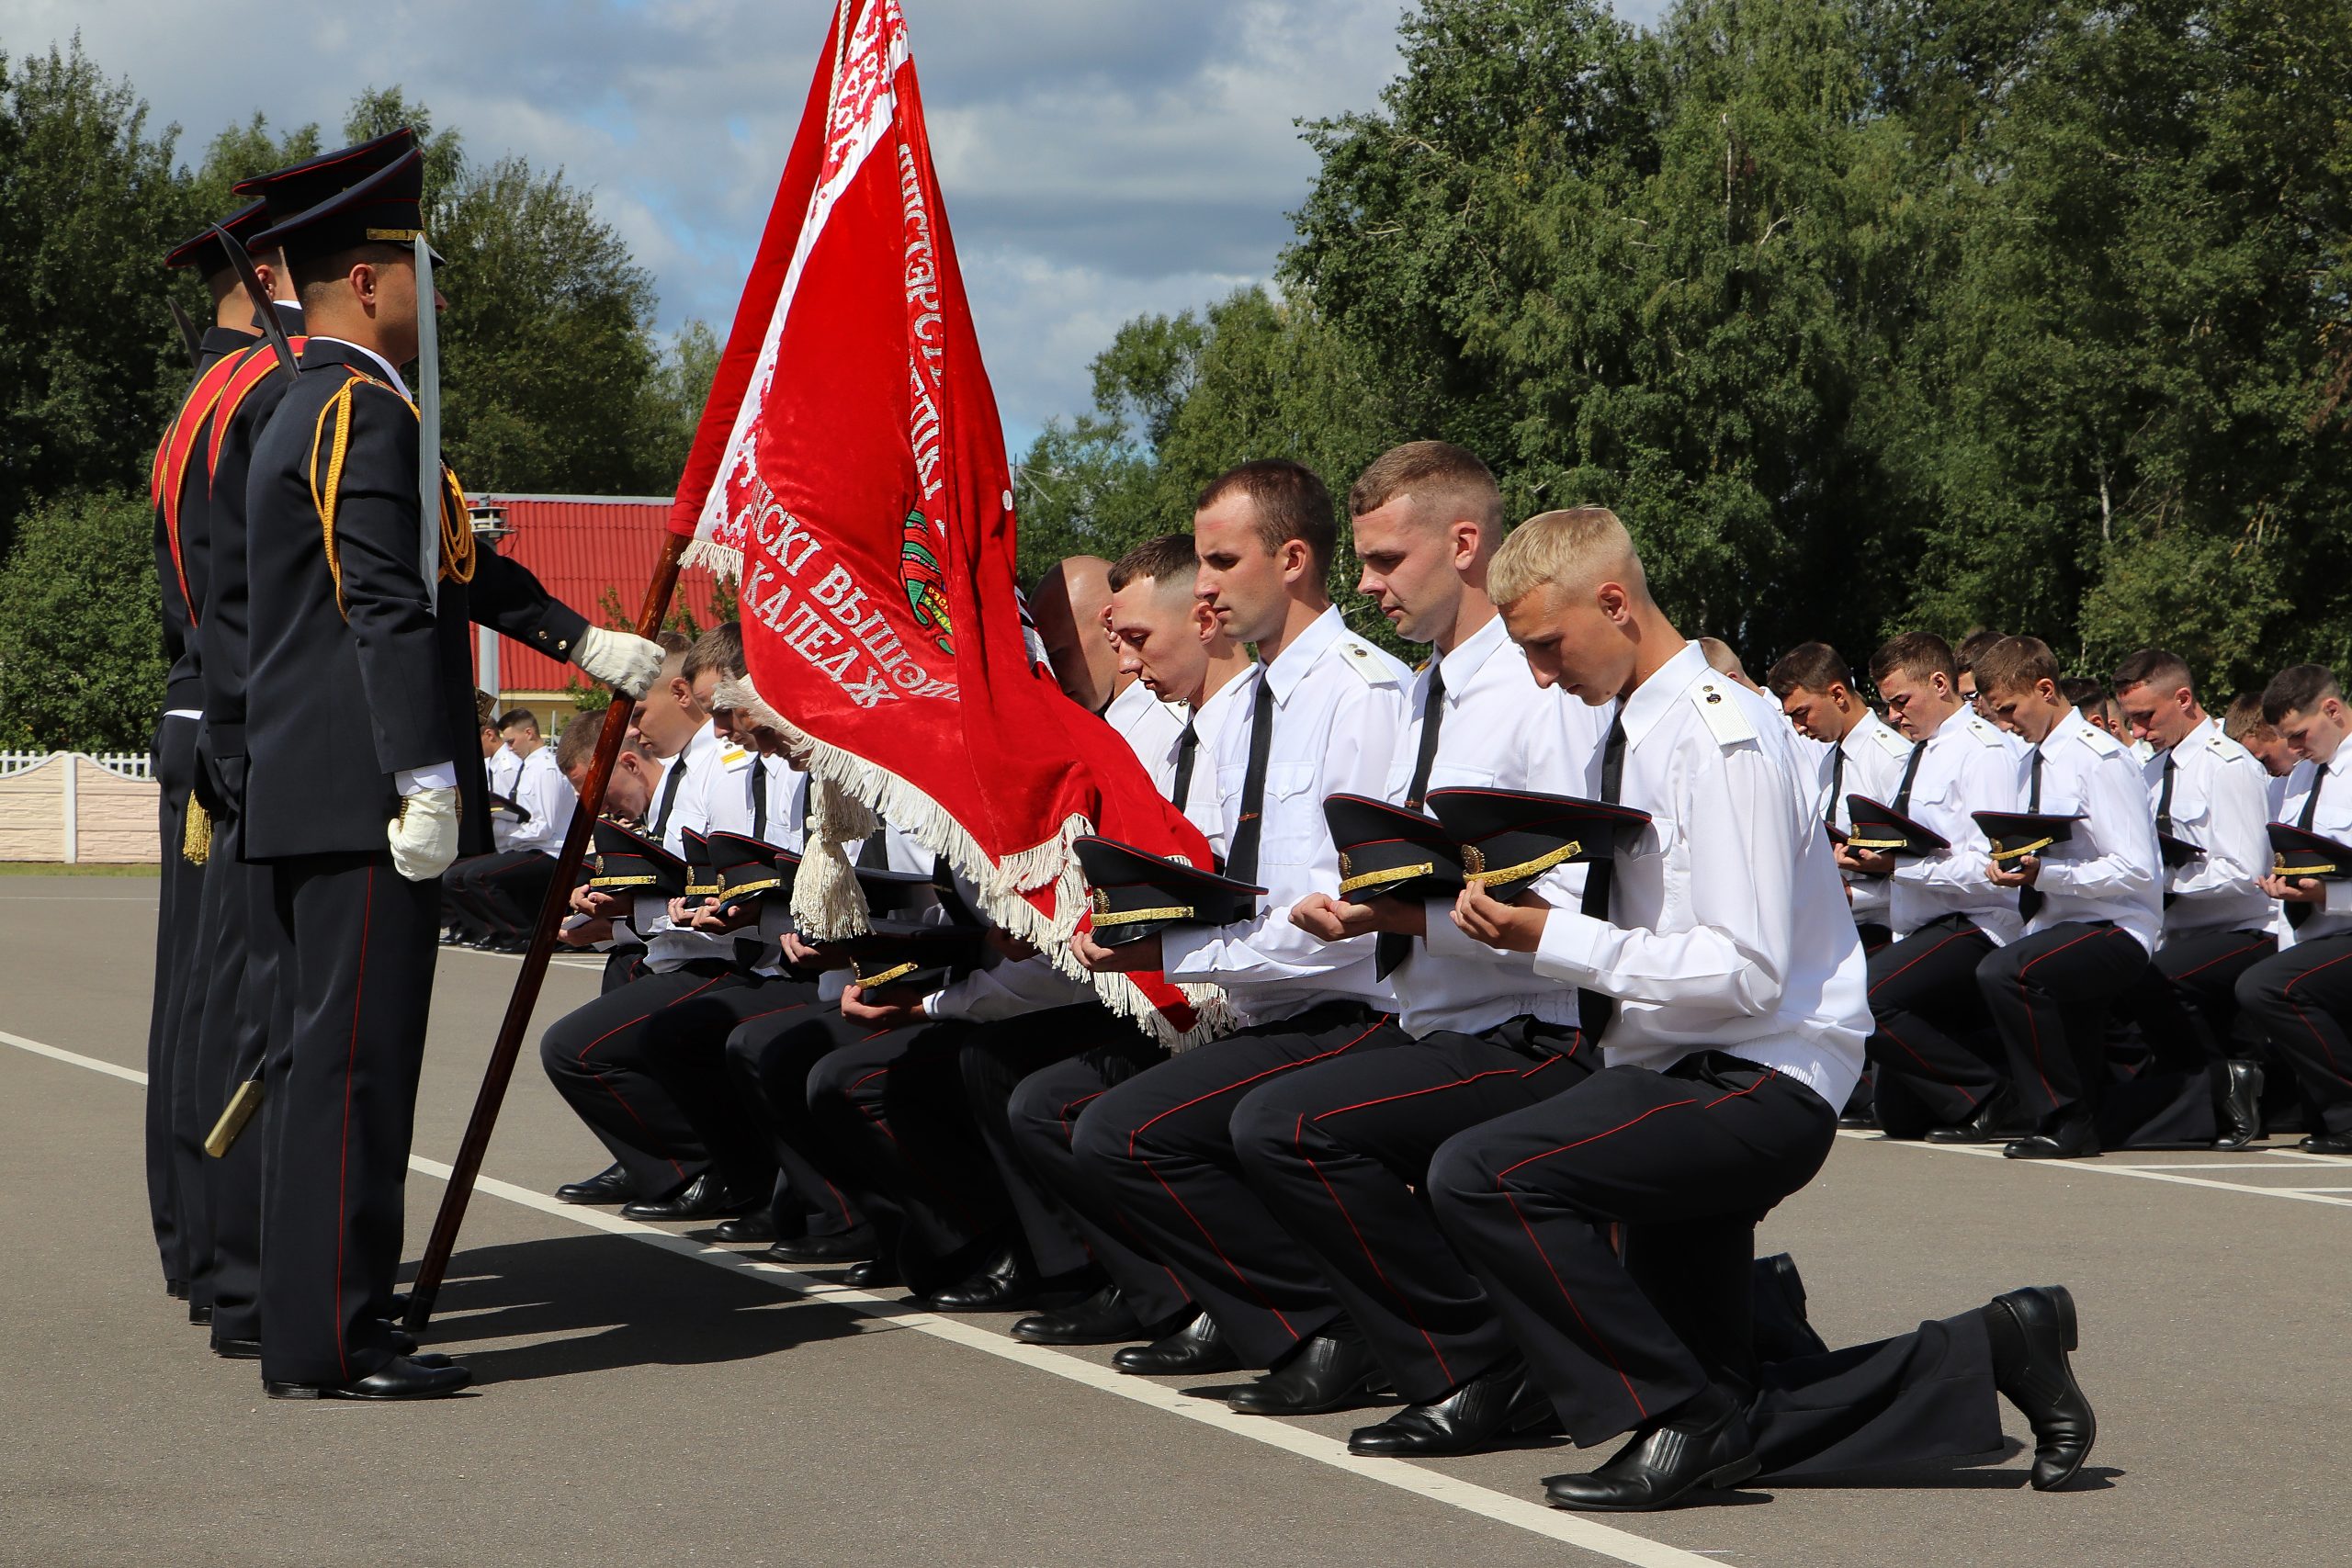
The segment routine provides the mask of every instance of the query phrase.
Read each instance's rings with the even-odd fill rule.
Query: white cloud
[[[1130,315],[1200,304],[1269,274],[1315,166],[1293,122],[1370,107],[1394,72],[1400,0],[907,0],[940,173],[1009,438],[1017,449],[1046,418],[1084,406],[1090,359]],[[259,0],[215,0],[201,7],[159,0],[4,0],[8,52],[18,55],[78,31],[102,70],[130,78],[161,119],[183,125],[191,159],[216,130],[263,107],[280,129],[317,120],[331,141],[356,91],[398,83],[481,159],[514,152],[585,186],[658,281],[663,328],[699,315],[725,329],[797,121],[831,6],[820,0],[396,0],[359,14]],[[1623,13],[1650,20],[1664,0],[1630,0]]]

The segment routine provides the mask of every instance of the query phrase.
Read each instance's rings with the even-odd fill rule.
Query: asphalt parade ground
[[[526,1052],[426,1344],[465,1359],[477,1377],[467,1396],[408,1406],[266,1401],[253,1363],[218,1360],[163,1290],[143,1201],[140,1117],[156,885],[152,877],[0,877],[0,1563],[75,1568],[526,1564],[936,1565],[1414,1564],[1736,1566],[2337,1564],[2352,1562],[2352,1162],[2298,1155],[2288,1138],[2235,1154],[2139,1152],[2060,1167],[1846,1134],[1819,1179],[1770,1218],[1758,1245],[1798,1258],[1815,1325],[1833,1346],[1898,1331],[2022,1284],[2069,1284],[2082,1312],[2077,1372],[2100,1417],[2098,1446],[2074,1490],[2044,1495],[2027,1487],[2023,1422],[2007,1411],[2007,1450],[1953,1467],[1743,1488],[1714,1506],[1598,1520],[1544,1508],[1540,1479],[1604,1459],[1555,1438],[1473,1458],[1421,1463],[1350,1458],[1345,1435],[1382,1411],[1273,1422],[1109,1369],[1109,1348],[1060,1352],[1014,1343],[1002,1315],[946,1319],[601,1210],[564,1208],[545,1194],[606,1162]],[[437,980],[408,1197],[409,1258],[421,1251],[518,964],[514,959],[445,949]],[[571,959],[550,974],[537,1025],[594,995],[595,969]]]

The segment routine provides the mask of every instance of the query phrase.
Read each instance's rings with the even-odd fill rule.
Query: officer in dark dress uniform
[[[147,1067],[151,1090],[146,1102],[146,1169],[153,1222],[169,1293],[190,1297],[190,1321],[209,1321],[209,1299],[188,1290],[204,1249],[200,1236],[202,1140],[209,1124],[174,1091],[187,1074],[180,1059],[183,1041],[192,1047],[204,985],[195,980],[203,870],[187,853],[202,694],[199,633],[209,558],[210,492],[206,457],[211,406],[230,371],[223,361],[254,342],[250,306],[226,251],[209,228],[166,254],[167,267],[198,267],[215,303],[215,320],[198,341],[192,382],[158,446],[152,470],[151,493],[164,649],[170,662],[165,698],[151,752],[151,774],[160,783],[161,885]],[[225,219],[222,225],[243,243],[266,225],[265,211],[258,202]],[[197,813],[196,852],[203,853],[202,808]]]
[[[243,858],[250,607],[246,569],[246,492],[254,443],[293,380],[266,343],[249,338],[212,404],[200,456],[209,476],[211,540],[200,621],[203,718],[198,747],[198,791],[213,820],[203,896],[201,1020],[192,1057],[193,1087],[183,1094],[199,1138],[250,1081],[262,1108],[217,1157],[202,1161],[203,1216],[209,1257],[194,1264],[190,1292],[212,1304],[211,1348],[230,1359],[257,1359],[260,1340],[259,1286],[263,1171],[271,1107],[265,1071],[281,965],[271,908],[270,868]],[[238,182],[237,193],[258,197],[264,226],[290,218],[385,166],[413,148],[413,132],[403,129],[369,142]],[[282,327],[298,355],[304,345],[302,314],[277,252],[256,259]]]
[[[466,765],[475,736],[469,620],[477,620],[631,693],[644,690],[658,664],[658,649],[639,637],[593,630],[513,561],[475,550],[461,492],[445,468],[426,513],[419,492],[420,421],[397,368],[417,354],[419,309],[414,245],[420,231],[421,155],[412,149],[378,172],[265,231],[255,243],[284,247],[311,327],[301,371],[255,446],[249,483],[247,554],[251,603],[245,854],[273,863],[273,909],[286,950],[287,1063],[268,1151],[260,1297],[264,1386],[273,1397],[403,1398],[450,1393],[469,1380],[465,1368],[399,1355],[388,1318],[402,1233],[402,1187],[437,944],[439,874],[461,849],[486,852],[491,839],[481,769]]]

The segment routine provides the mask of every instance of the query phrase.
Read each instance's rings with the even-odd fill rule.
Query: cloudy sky
[[[1085,405],[1088,362],[1128,317],[1198,304],[1268,274],[1314,169],[1293,122],[1371,106],[1396,69],[1395,28],[1405,0],[905,0],[935,150],[985,354],[1016,454],[1046,419]],[[281,129],[317,120],[331,137],[357,89],[399,84],[482,159],[513,152],[585,186],[658,282],[663,331],[698,316],[725,330],[791,137],[831,9],[825,0],[388,0],[366,7],[245,0],[0,0],[0,48],[18,56],[80,31],[86,51],[109,75],[127,76],[194,156],[220,126],[263,107]],[[227,42],[257,39],[244,72],[220,69]],[[1618,0],[1621,13],[1648,22],[1664,0]]]

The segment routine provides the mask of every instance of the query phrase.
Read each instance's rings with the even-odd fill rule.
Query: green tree
[[[167,668],[157,630],[161,615],[152,534],[153,518],[142,491],[85,491],[40,504],[22,519],[15,545],[0,567],[0,747],[30,750],[144,750],[164,695]]]
[[[647,493],[673,493],[688,456],[717,369],[722,345],[709,323],[696,318],[686,322],[673,338],[658,362],[648,385],[644,409],[644,427],[637,444],[647,482]]]
[[[5,551],[23,513],[38,498],[78,488],[130,487],[140,483],[167,404],[186,381],[186,357],[165,306],[158,256],[195,229],[197,214],[174,170],[175,128],[151,132],[146,107],[126,82],[109,82],[84,53],[77,37],[69,49],[14,60],[0,53],[0,232],[6,284],[0,288],[0,551]]]

